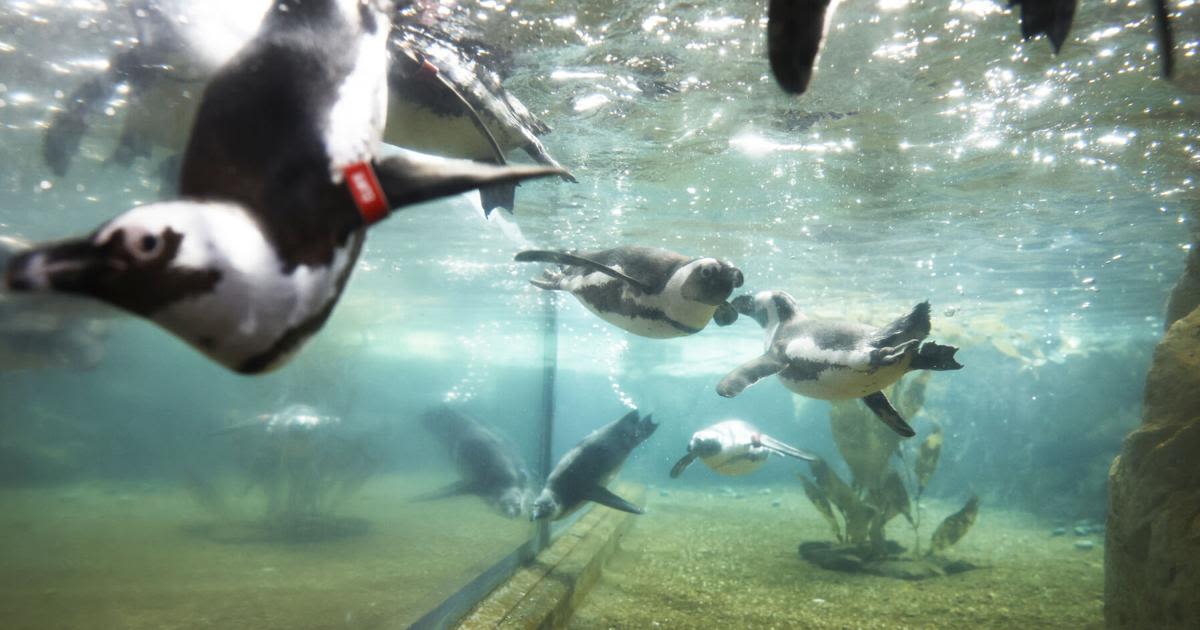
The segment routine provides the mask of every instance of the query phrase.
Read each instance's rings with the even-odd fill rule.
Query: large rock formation
[[[1157,348],[1147,379],[1144,400],[1143,422],[1124,442],[1122,452],[1111,468],[1106,553],[1105,617],[1108,628],[1200,628],[1200,308],[1173,324]]]
[[[1168,300],[1164,321],[1164,328],[1169,328],[1172,324],[1200,306],[1200,239],[1196,239],[1191,247],[1184,272],[1179,279]]]

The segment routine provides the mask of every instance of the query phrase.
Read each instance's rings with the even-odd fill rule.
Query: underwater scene
[[[1194,0],[885,0],[828,2],[664,0],[0,0],[0,581],[2,628],[1200,628],[1200,212],[1200,11]],[[483,615],[497,596],[521,590],[523,574],[557,581],[555,548],[597,536],[611,521],[614,534],[548,617]]]

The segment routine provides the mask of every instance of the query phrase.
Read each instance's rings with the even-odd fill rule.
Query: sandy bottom
[[[1051,537],[1052,526],[1022,514],[993,510],[984,502],[975,527],[947,555],[984,565],[981,569],[950,577],[914,582],[833,572],[813,566],[798,558],[797,545],[803,541],[831,539],[832,533],[799,490],[776,490],[735,498],[673,488],[663,497],[658,488],[648,491],[648,508],[621,543],[621,549],[608,564],[602,579],[572,619],[569,628],[924,628],[1102,628],[1103,535],[1087,537],[1097,545],[1090,552],[1075,549],[1076,536]],[[924,511],[923,546],[937,523],[960,506],[930,502]],[[908,548],[913,542],[912,528],[901,518],[892,522],[887,533]]]
[[[406,500],[451,478],[382,477],[368,484],[339,510],[338,516],[366,521],[366,532],[322,542],[297,543],[218,540],[204,532],[226,531],[182,489],[171,487],[101,484],[0,491],[0,625],[7,630],[117,628],[125,629],[228,628],[280,629],[405,627],[523,542],[532,531],[528,522],[508,520],[489,511],[480,499],[465,497],[414,504]]]

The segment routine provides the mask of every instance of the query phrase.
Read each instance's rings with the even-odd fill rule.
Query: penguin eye
[[[164,239],[158,235],[148,232],[131,231],[126,242],[127,248],[130,254],[136,259],[142,261],[147,261],[155,259],[161,252],[163,248]]]
[[[716,271],[712,266],[706,266],[701,269],[701,278],[707,279],[712,278]]]

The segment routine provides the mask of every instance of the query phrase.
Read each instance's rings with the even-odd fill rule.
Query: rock
[[[840,546],[836,547],[832,544],[827,542],[807,542],[799,544],[799,552],[802,558],[812,563],[827,569],[846,572],[861,572],[863,568],[863,559],[847,546]]]
[[[662,497],[669,497],[671,493],[667,490],[663,489],[664,490],[659,490],[659,496]]]
[[[782,501],[779,499],[775,499],[771,501],[771,506],[777,508],[782,506]]]
[[[1091,531],[1090,527],[1086,526],[1075,526],[1073,529],[1074,534],[1081,537],[1089,535]]]
[[[1085,540],[1076,541],[1074,544],[1075,548],[1082,551],[1089,551],[1095,547],[1094,541],[1085,539]]]
[[[1173,324],[1155,351],[1145,388],[1142,424],[1126,438],[1121,453],[1110,468],[1108,513],[1105,548],[1105,617],[1107,628],[1195,628],[1195,612],[1200,609],[1200,466],[1195,465],[1200,458],[1200,310],[1196,310]]]
[[[1066,527],[1058,527],[1052,531],[1051,535],[1055,537],[1064,536],[1066,532]]]
[[[1200,306],[1200,243],[1193,242],[1190,248],[1185,270],[1177,282],[1168,300],[1164,320],[1164,328],[1168,329],[1175,322],[1183,318]]]

